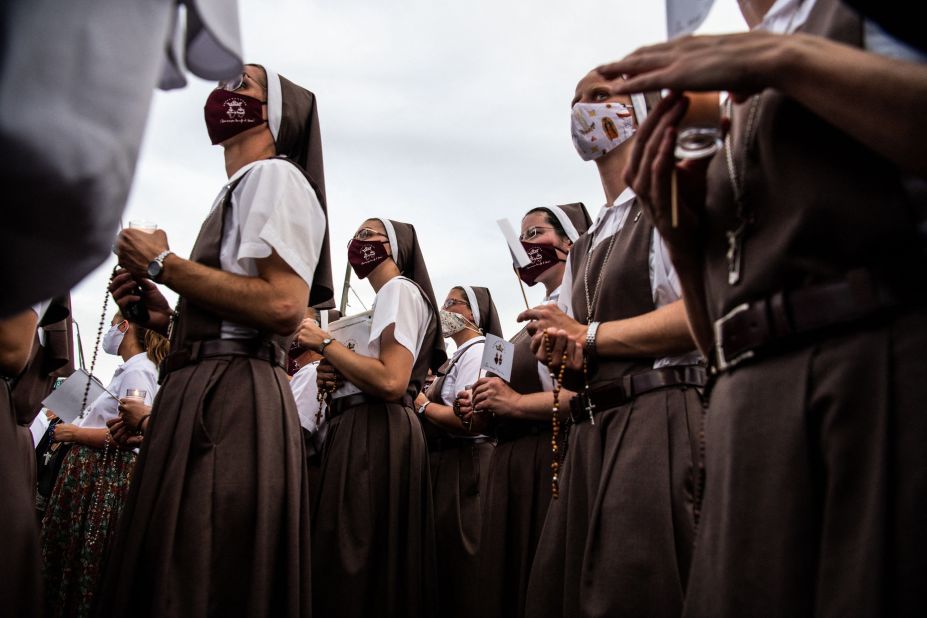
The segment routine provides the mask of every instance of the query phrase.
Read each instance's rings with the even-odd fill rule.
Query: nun
[[[339,341],[310,321],[304,321],[297,336],[300,344],[317,350],[324,357],[318,369],[319,388],[330,392],[343,379],[328,408],[328,432],[323,450],[319,483],[313,502],[312,549],[314,560],[326,568],[313,571],[313,608],[318,616],[432,616],[435,610],[435,547],[434,522],[426,442],[413,405],[429,370],[436,371],[446,359],[434,294],[413,225],[374,217],[362,222],[348,246],[348,261],[357,277],[368,280],[376,293],[368,330],[352,341]]]
[[[553,385],[547,366],[537,361],[531,349],[531,338],[524,328],[510,340],[515,346],[511,378],[508,383],[497,377],[485,377],[476,382],[473,389],[473,404],[478,419],[492,418],[491,432],[497,443],[488,469],[487,490],[483,495],[483,525],[478,586],[483,604],[482,615],[521,618],[524,614],[528,576],[552,493],[552,431]],[[532,262],[518,271],[521,279],[529,285],[544,284],[546,304],[559,301],[565,261],[574,243],[590,227],[591,219],[582,202],[531,209],[522,218],[520,239]],[[559,395],[559,401],[565,404],[573,394],[564,388]]]
[[[161,383],[118,531],[112,547],[96,607],[97,615],[189,615],[308,616],[311,612],[308,484],[299,418],[286,375],[286,352],[307,306],[332,302],[332,292],[316,99],[312,93],[260,65],[247,65],[239,78],[218,84],[205,104],[206,129],[213,144],[223,146],[228,177],[200,231],[188,261],[170,252],[163,230],[148,234],[132,229],[121,231],[116,247],[122,270],[110,286],[124,316],[128,303],[143,301],[149,318],[141,325],[170,334],[171,352],[161,365]],[[179,305],[172,311],[154,283],[162,283],[180,294]]]
[[[526,615],[534,617],[577,616],[679,616],[682,610],[701,486],[700,435],[705,414],[701,391],[706,379],[688,327],[679,282],[664,243],[623,176],[637,127],[629,97],[612,95],[604,80],[593,71],[578,83],[572,112],[574,145],[583,160],[596,160],[605,200],[593,225],[575,243],[565,266],[559,306],[543,305],[519,314],[536,332],[531,343],[540,359],[558,362],[568,337],[578,351],[570,360],[580,393],[570,401],[572,427],[559,481],[559,499],[552,500],[532,565],[526,600]],[[621,127],[611,138],[599,129],[585,130],[593,118],[607,118]]]
[[[472,434],[470,421],[462,422],[460,404],[457,393],[472,386],[479,378],[486,334],[502,337],[501,325],[489,290],[485,287],[457,286],[450,290],[440,313],[443,337],[453,340],[458,349],[439,370],[435,380],[427,391],[418,395],[416,405],[428,443],[436,528],[439,592],[439,615],[451,617],[479,614],[484,609],[474,586],[478,567],[481,542],[481,513],[489,463],[493,449],[491,438],[478,432]]]

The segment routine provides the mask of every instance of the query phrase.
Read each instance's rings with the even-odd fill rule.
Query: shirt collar
[[[114,372],[114,377],[125,371],[129,368],[144,362],[147,358],[147,352],[141,352],[131,357],[123,363],[117,366]]]
[[[261,161],[263,159],[259,159],[245,165],[238,170],[231,176],[226,184],[231,184],[242,176],[248,171]]]
[[[594,222],[586,232],[591,235],[600,227],[610,214],[624,210],[636,196],[632,188],[629,186],[624,189],[614,201],[611,205],[606,204],[601,207]]]
[[[561,286],[557,286],[550,294],[546,296],[544,302],[549,304],[552,303],[556,303],[559,301],[561,290]]]
[[[457,348],[452,356],[452,362],[457,360],[462,353],[467,349],[473,345],[479,343],[485,343],[485,337],[481,335],[464,342],[461,346]]]

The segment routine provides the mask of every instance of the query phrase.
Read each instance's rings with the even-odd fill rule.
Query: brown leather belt
[[[229,356],[244,356],[266,361],[277,366],[286,367],[286,352],[275,342],[265,339],[216,339],[191,342],[189,347],[167,355],[161,363],[159,381],[163,381],[164,377],[171,372],[199,361],[206,358]]]
[[[369,405],[393,403],[412,409],[413,405],[413,399],[407,394],[400,400],[392,402],[387,402],[381,398],[363,393],[356,393],[338,398],[332,400],[327,408],[327,418],[332,419],[338,417],[349,409],[362,405]]]
[[[698,365],[686,365],[659,368],[632,375],[625,376],[619,381],[592,390],[587,394],[582,391],[570,400],[570,416],[573,423],[581,423],[591,420],[596,411],[615,408],[628,402],[643,394],[667,387],[682,386],[703,387],[706,383],[706,370]]]
[[[886,286],[882,285],[869,270],[861,269],[849,272],[843,280],[825,284],[811,285],[791,291],[783,291],[758,301],[744,303],[736,307],[714,323],[716,371],[722,372],[732,368],[777,343],[793,340],[798,336],[822,331],[829,328],[845,325],[899,305],[899,298]]]

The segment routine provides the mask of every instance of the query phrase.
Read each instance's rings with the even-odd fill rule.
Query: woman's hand
[[[139,447],[143,441],[143,437],[130,428],[120,417],[108,420],[107,423],[111,437],[114,443],[121,449],[127,450]]]
[[[322,330],[318,325],[316,321],[310,318],[306,318],[302,322],[296,334],[296,338],[300,344],[313,350],[318,351],[324,339],[331,338],[330,333]]]
[[[522,396],[501,379],[497,377],[485,377],[478,380],[473,387],[473,407],[477,415],[483,415],[490,413],[502,416],[516,416],[520,410],[519,404]]]
[[[614,80],[612,86],[615,92],[626,93],[659,91],[665,89],[680,91],[726,91],[734,93],[739,101],[767,87],[777,87],[778,81],[789,77],[780,70],[782,54],[798,35],[785,36],[758,30],[752,32],[712,36],[691,36],[640,48],[619,61],[601,66],[596,70],[607,79]]]
[[[472,392],[469,390],[460,390],[457,394],[452,406],[455,415],[462,420],[474,411],[472,397]]]
[[[564,358],[564,353],[566,356],[567,368],[576,371],[582,370],[585,339],[585,335],[581,340],[571,336],[565,331],[551,328],[545,331],[539,332],[532,337],[531,348],[540,362],[554,371],[558,370]]]
[[[322,359],[319,364],[317,370],[317,385],[319,392],[333,392],[342,386],[344,379],[342,375],[327,359]]]
[[[517,317],[517,322],[523,322],[528,321],[527,330],[532,335],[550,328],[554,328],[567,331],[577,338],[584,339],[586,334],[587,326],[579,323],[564,312],[554,304],[545,304],[522,312]]]
[[[134,278],[130,272],[124,269],[119,269],[108,287],[121,312],[125,316],[125,309],[128,304],[139,300],[143,301],[149,312],[149,321],[140,325],[166,335],[173,312],[165,297],[161,293],[156,284],[147,278]]]
[[[80,431],[79,427],[71,423],[59,423],[54,427],[53,438],[55,442],[73,442],[77,440]]]
[[[150,415],[151,410],[151,406],[146,405],[143,401],[135,398],[120,398],[118,408],[120,417],[134,432],[140,429],[139,425],[145,417]]]
[[[159,229],[149,233],[139,229],[125,228],[118,234],[115,245],[115,250],[121,266],[131,273],[137,281],[147,277],[147,272],[150,262],[164,251],[169,249],[166,233]]]

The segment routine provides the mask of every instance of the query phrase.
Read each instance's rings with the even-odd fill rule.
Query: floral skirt
[[[102,559],[123,507],[136,457],[134,452],[110,448],[104,461],[104,450],[76,444],[66,456],[43,518],[41,533],[44,575],[46,581],[47,613],[49,617],[89,615],[99,578]]]

